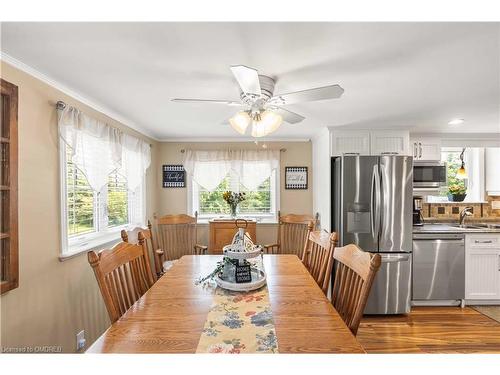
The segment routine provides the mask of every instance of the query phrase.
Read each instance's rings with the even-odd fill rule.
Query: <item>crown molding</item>
[[[256,138],[246,137],[242,138],[222,137],[196,137],[191,138],[187,137],[182,137],[178,138],[172,137],[174,138],[167,138],[158,140],[161,142],[170,143],[179,142],[194,143],[198,142],[205,143],[215,143],[219,142],[230,143],[252,143],[257,142],[261,143],[278,142],[309,142],[311,138]]]
[[[0,60],[1,60],[18,69],[32,76],[78,101],[97,111],[150,138],[158,141],[160,140],[148,130],[143,127],[138,125],[124,116],[112,110],[106,106],[92,98],[83,94],[77,90],[73,89],[32,67],[13,57],[2,51],[0,53]]]

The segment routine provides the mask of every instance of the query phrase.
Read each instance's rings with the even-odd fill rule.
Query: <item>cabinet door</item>
[[[410,143],[411,152],[416,160],[425,161],[437,161],[441,160],[441,140],[436,138],[422,138],[418,139],[412,139]]]
[[[498,173],[500,162],[500,148],[486,148],[485,151],[486,161],[485,165],[486,183],[486,190],[489,195],[496,196],[500,195],[500,173]]]
[[[369,131],[346,131],[341,130],[337,131],[333,131],[331,137],[331,156],[340,156],[344,154],[349,154],[370,155],[370,135]]]
[[[500,299],[500,249],[484,247],[484,248],[477,247],[468,249],[466,253],[466,299],[483,300],[496,299]]]
[[[409,131],[403,131],[383,130],[381,131],[374,131],[370,132],[371,155],[393,154],[402,155],[411,155],[409,144]]]

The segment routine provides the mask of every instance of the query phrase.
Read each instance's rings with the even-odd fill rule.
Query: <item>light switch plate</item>
[[[492,209],[499,210],[500,210],[500,201],[492,201],[491,203]]]
[[[85,348],[86,341],[85,336],[85,331],[83,330],[79,332],[78,332],[76,336],[76,349],[78,351],[76,352],[81,351]]]

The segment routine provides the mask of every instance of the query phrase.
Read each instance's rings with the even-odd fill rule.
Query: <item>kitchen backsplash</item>
[[[500,201],[500,196],[486,196],[487,203],[478,203],[476,204],[459,202],[442,204],[443,203],[424,203],[422,212],[424,219],[439,220],[458,220],[460,211],[465,207],[469,206],[473,208],[473,216],[468,218],[467,220],[474,219],[500,220],[500,209],[492,209],[492,201]]]

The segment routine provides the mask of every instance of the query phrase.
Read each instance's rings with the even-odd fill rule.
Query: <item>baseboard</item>
[[[500,300],[465,300],[465,304],[470,306],[473,305],[478,305],[476,306],[485,305],[500,305]]]
[[[411,302],[412,307],[413,306],[460,306],[461,302],[461,300],[415,300]]]

